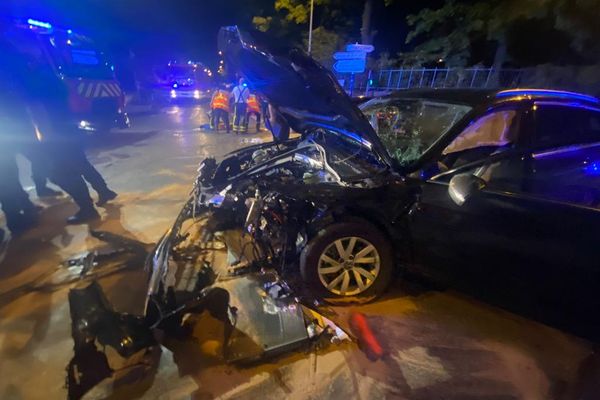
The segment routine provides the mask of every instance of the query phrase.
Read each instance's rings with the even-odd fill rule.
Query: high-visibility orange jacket
[[[229,94],[224,91],[220,90],[216,91],[212,98],[210,106],[211,106],[211,109],[221,109],[227,111],[229,111]]]
[[[254,112],[260,114],[261,112],[260,107],[257,96],[255,95],[250,95],[247,102],[247,112]]]

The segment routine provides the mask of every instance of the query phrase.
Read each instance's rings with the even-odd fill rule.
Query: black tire
[[[387,237],[376,227],[366,221],[362,222],[353,221],[336,223],[328,226],[323,229],[313,238],[309,242],[302,252],[300,259],[300,271],[304,282],[322,298],[327,301],[335,303],[365,303],[378,297],[387,289],[393,277],[394,263],[393,249]],[[356,237],[371,243],[379,256],[379,272],[375,280],[361,293],[345,295],[336,294],[325,287],[319,276],[318,267],[320,258],[324,251],[338,240],[346,237]]]

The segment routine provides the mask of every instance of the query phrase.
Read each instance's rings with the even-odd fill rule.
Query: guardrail
[[[519,86],[523,76],[523,71],[519,69],[506,69],[496,70],[492,68],[414,68],[379,70],[370,70],[362,74],[356,74],[353,79],[345,75],[338,75],[340,82],[348,92],[352,92],[356,95],[362,94],[367,95],[372,92],[422,88],[510,88]]]

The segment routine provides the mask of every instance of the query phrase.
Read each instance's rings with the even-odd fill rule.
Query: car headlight
[[[200,95],[201,95],[199,90],[195,90],[193,94],[193,97],[196,99],[200,99]]]
[[[94,131],[95,129],[90,122],[85,120],[81,120],[78,125],[79,129],[87,131]]]
[[[177,94],[175,90],[171,90],[170,93],[170,97],[172,98],[176,98],[177,96]]]

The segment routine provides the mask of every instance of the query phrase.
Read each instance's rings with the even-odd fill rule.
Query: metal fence
[[[346,90],[356,95],[364,94],[368,95],[373,92],[421,88],[510,88],[519,86],[524,72],[518,69],[506,69],[496,70],[492,68],[411,68],[409,69],[379,70],[380,71],[371,70],[365,73],[355,75],[353,80],[348,76],[339,76],[340,80]]]

